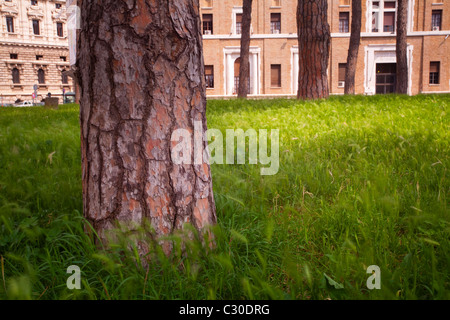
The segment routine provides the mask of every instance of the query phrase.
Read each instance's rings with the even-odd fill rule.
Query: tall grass
[[[200,238],[187,242],[187,255],[176,249],[172,257],[166,257],[157,245],[153,246],[152,263],[146,267],[141,266],[135,250],[126,250],[126,238],[107,252],[97,248],[83,230],[78,107],[74,105],[57,110],[4,108],[0,110],[0,299],[415,299],[449,299],[449,172],[449,95],[433,95],[410,97],[390,95],[369,97],[333,97],[325,101],[266,100],[256,101],[208,101],[208,127],[220,129],[225,135],[225,129],[280,129],[280,170],[276,176],[260,176],[258,165],[212,165],[218,224],[213,229],[216,245],[214,249],[205,249]],[[67,290],[67,268],[78,264],[82,272],[82,290]],[[366,269],[370,264],[381,267],[381,290],[368,290]],[[180,236],[172,236],[172,240],[180,244]]]

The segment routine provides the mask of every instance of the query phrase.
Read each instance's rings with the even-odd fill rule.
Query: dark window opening
[[[430,76],[429,83],[432,84],[439,84],[440,72],[440,62],[430,62]]]
[[[347,64],[345,63],[339,63],[338,68],[338,87],[344,87],[345,83],[345,79],[346,69]]]
[[[442,10],[432,10],[432,31],[437,31],[441,30],[442,12]]]
[[[274,65],[276,64],[272,65],[271,66],[271,87],[277,87],[277,88],[281,87],[281,65],[278,64]]]
[[[18,59],[18,54],[10,54],[10,59],[14,59],[14,60]]]
[[[339,15],[339,32],[342,33],[348,33],[349,31],[349,12],[340,12]]]
[[[15,67],[12,71],[12,76],[13,84],[20,84],[20,73],[18,69],[16,68]]]
[[[242,32],[242,16],[244,15],[240,14],[236,14],[236,34],[241,34]]]
[[[13,17],[6,17],[7,32],[10,33],[14,33],[14,22]]]
[[[273,34],[277,34],[281,33],[281,13],[271,13],[271,33]]]
[[[41,84],[45,84],[45,73],[43,69],[39,69],[38,72],[38,83]]]
[[[210,65],[206,66],[205,67],[205,74],[206,88],[214,88],[214,66]]]
[[[209,34],[207,35],[213,34],[213,15],[211,14],[203,14],[203,34]]]
[[[62,37],[64,36],[63,27],[63,23],[59,22],[58,21],[56,25],[57,27],[57,33],[58,37]]]
[[[62,84],[68,84],[68,77],[66,73],[66,70],[62,70],[62,75],[61,73],[62,77]]]
[[[33,20],[32,23],[33,27],[33,31],[34,35],[40,35],[40,25],[39,20]]]

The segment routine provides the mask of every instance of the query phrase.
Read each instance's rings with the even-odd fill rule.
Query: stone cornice
[[[39,48],[37,47],[46,48],[65,49],[69,49],[68,43],[67,45],[50,44],[34,43],[15,42],[12,42],[0,41],[0,47],[1,45],[12,46],[28,47]]]
[[[18,15],[19,10],[16,2],[8,2],[4,1],[1,3],[0,10],[1,14],[4,15]]]

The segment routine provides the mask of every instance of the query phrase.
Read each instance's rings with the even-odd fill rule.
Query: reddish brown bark
[[[239,79],[238,97],[242,98],[246,98],[248,94],[249,68],[249,60],[250,36],[251,22],[252,4],[252,0],[243,0],[242,32],[241,36],[240,61]]]
[[[351,31],[349,47],[347,60],[344,90],[345,94],[355,94],[355,82],[356,66],[357,62],[360,43],[361,23],[362,11],[361,4],[361,0],[352,0],[352,14]]]
[[[397,11],[397,26],[396,49],[397,62],[396,65],[397,72],[396,79],[396,92],[402,94],[408,94],[408,73],[407,50],[407,12],[408,0],[398,0],[397,3],[398,6]]]
[[[82,28],[78,45],[78,59],[77,63],[81,93],[80,110],[84,215],[98,233],[102,241],[106,241],[107,231],[119,224],[133,231],[149,221],[154,229],[152,236],[157,237],[170,234],[188,222],[198,230],[216,222],[215,208],[209,164],[195,165],[175,165],[171,158],[171,150],[174,146],[171,137],[173,131],[180,128],[194,132],[194,121],[202,121],[203,134],[206,130],[206,101],[201,33],[198,1],[182,0],[161,1],[145,0],[127,1],[102,0],[98,1],[83,1],[81,11]],[[164,250],[170,252],[172,244],[166,242]],[[141,253],[145,253],[146,243],[140,243]]]
[[[298,99],[314,99],[325,98],[329,96],[329,91],[327,74],[330,46],[330,29],[327,20],[327,0],[298,0],[297,15],[298,38],[299,44],[299,74]]]

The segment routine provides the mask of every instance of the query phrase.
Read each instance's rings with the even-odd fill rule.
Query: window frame
[[[270,14],[270,30],[271,34],[281,34],[281,27],[282,29],[281,23],[282,19],[281,14],[280,12],[273,12],[271,13]],[[274,21],[274,17],[275,18],[277,17],[279,18],[278,21]],[[275,32],[275,30],[278,30],[278,33]]]
[[[36,19],[33,19],[32,22],[33,35],[35,36],[38,35],[38,36],[41,35],[40,26],[40,20]],[[37,30],[37,34],[36,32]]]
[[[277,89],[282,88],[282,68],[281,64],[271,64],[270,67],[271,72],[270,75],[270,88],[272,88]],[[274,69],[278,69],[278,83],[276,84],[274,84],[273,79],[273,75]]]
[[[64,36],[64,24],[61,22],[56,22],[56,33],[58,37],[63,38]]]
[[[214,65],[205,65],[205,79],[206,89],[213,89],[215,88],[214,79]],[[211,74],[207,74],[206,72],[207,68],[211,68]],[[212,84],[212,86],[210,85],[208,84]]]
[[[429,84],[432,85],[440,85],[440,65],[441,67],[440,61],[430,61],[429,78]],[[436,64],[437,68],[437,72],[431,72],[431,69],[433,64]]]
[[[6,22],[7,32],[10,33],[15,33],[14,30],[15,32],[14,23],[14,17],[10,16],[6,16],[5,19],[6,17]]]
[[[214,34],[213,31],[214,18],[212,13],[206,13],[202,14],[202,34],[206,36],[206,32],[204,31],[211,31],[210,35]],[[210,21],[205,21],[205,16],[207,16],[211,18]]]
[[[438,28],[440,29],[436,31],[441,31],[442,29],[442,22],[443,10],[441,9],[433,9],[432,11],[431,28],[432,32],[435,25],[435,18],[434,18],[438,13],[439,19],[439,23]]]
[[[367,25],[369,33],[396,33],[397,16],[398,2],[395,0],[378,0],[376,1],[370,1],[370,5],[367,6],[367,10],[369,11],[368,17],[370,17]],[[385,31],[385,17],[386,13],[394,13],[393,22],[393,31]],[[384,3],[395,3],[395,8],[386,8]],[[377,13],[376,24],[376,28],[374,28],[374,13]],[[378,3],[378,7],[374,9],[374,3]]]
[[[339,33],[349,33],[350,31],[350,12],[348,11],[342,11],[340,12],[339,13]],[[346,25],[344,27],[344,31],[343,31],[342,21],[346,21]],[[346,19],[341,19],[341,14],[346,15]]]
[[[38,84],[40,85],[44,85],[46,84],[46,80],[45,71],[43,68],[39,68],[37,71],[38,80]]]
[[[12,82],[14,85],[18,85],[21,84],[20,79],[20,70],[16,67],[15,67],[11,70],[12,78]]]

